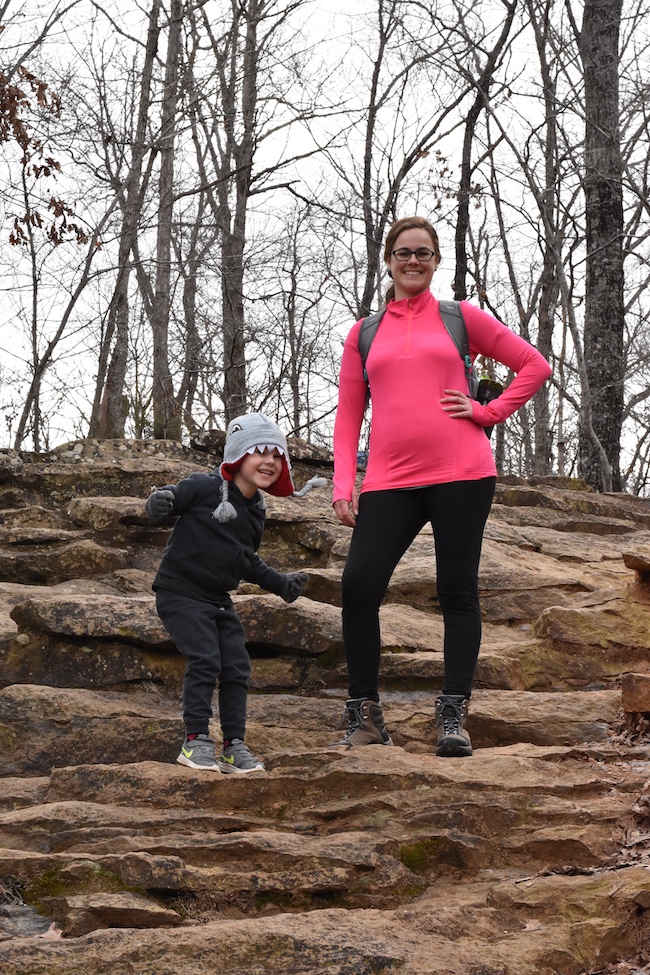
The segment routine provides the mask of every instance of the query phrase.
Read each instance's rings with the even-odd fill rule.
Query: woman
[[[340,523],[354,528],[342,582],[343,634],[347,660],[350,699],[346,703],[348,729],[339,745],[392,744],[383,717],[378,693],[380,649],[379,608],[395,566],[425,523],[430,520],[435,538],[438,598],[444,621],[444,686],[436,702],[437,755],[470,756],[473,748],[464,726],[481,636],[478,573],[483,533],[494,493],[496,470],[490,444],[483,428],[504,421],[535,394],[550,374],[550,367],[538,351],[490,315],[465,302],[461,303],[473,359],[479,353],[504,364],[517,374],[501,397],[483,406],[468,395],[463,361],[445,327],[429,286],[440,259],[438,237],[432,225],[420,216],[396,220],[387,236],[383,258],[394,283],[387,296],[387,308],[367,356],[366,369],[372,396],[372,420],[368,460],[360,498],[355,489],[357,448],[366,402],[366,384],[358,348],[359,320],[346,338],[340,371],[339,400],[334,433],[334,508]]]

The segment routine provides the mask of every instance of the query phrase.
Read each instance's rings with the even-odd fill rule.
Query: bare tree
[[[181,27],[183,16],[183,0],[171,0],[171,12],[168,31],[161,128],[159,143],[160,166],[158,196],[158,226],[157,231],[155,289],[151,321],[153,344],[153,404],[154,420],[153,433],[156,438],[181,440],[181,410],[174,393],[169,360],[169,331],[171,264],[171,244],[174,198],[174,140],[176,131]]]
[[[445,78],[452,50],[462,59],[461,49],[468,50],[455,31],[455,19],[445,22],[435,9],[431,12],[411,0],[378,0],[371,32],[364,47],[373,52],[367,88],[361,89],[361,76],[355,80],[365,102],[358,108],[348,139],[352,152],[348,158],[340,151],[329,159],[350,201],[335,201],[335,212],[345,206],[345,221],[358,222],[365,245],[365,267],[357,277],[354,305],[350,310],[358,317],[368,314],[377,298],[381,274],[381,247],[388,225],[395,217],[406,196],[408,181],[429,156],[434,146],[460,124],[457,112],[472,85],[467,79],[455,77],[456,87],[446,87]],[[406,124],[396,123],[403,106],[419,105],[418,118]],[[427,98],[422,102],[417,93],[420,85],[428,88]]]
[[[29,429],[32,434],[35,449],[39,450],[42,424],[41,389],[43,376],[50,365],[73,308],[90,275],[97,242],[96,234],[91,235],[77,218],[71,206],[59,196],[53,195],[47,187],[61,170],[60,162],[49,145],[42,125],[57,122],[61,109],[61,99],[44,80],[26,66],[55,24],[77,3],[63,5],[57,4],[32,42],[12,47],[10,61],[0,67],[0,144],[14,151],[10,163],[17,174],[20,191],[10,223],[9,244],[25,251],[29,261],[30,303],[28,315],[30,343],[30,380],[15,435],[14,446],[20,449]],[[68,302],[58,327],[43,349],[41,344],[40,287],[41,257],[38,240],[46,242],[49,253],[69,241],[81,246],[90,243],[80,282]],[[11,5],[8,1],[0,13],[5,18]]]
[[[475,92],[474,100],[465,117],[460,179],[458,191],[458,208],[455,235],[455,250],[456,262],[454,280],[454,297],[457,301],[467,299],[467,236],[469,225],[469,210],[472,193],[472,176],[473,172],[472,155],[476,126],[480,115],[485,109],[498,65],[499,60],[503,53],[509,39],[517,6],[517,0],[509,3],[503,0],[505,15],[500,32],[493,47],[487,52],[480,41],[472,55],[478,69],[476,75],[461,65],[459,73],[468,80]],[[462,31],[465,25],[463,17],[459,17],[459,25]]]
[[[143,173],[146,153],[152,151],[147,142],[147,136],[152,99],[152,77],[159,41],[161,0],[152,0],[144,59],[140,84],[140,94],[136,125],[131,142],[131,158],[123,192],[119,173],[115,172],[112,179],[113,186],[119,192],[122,220],[117,261],[117,274],[98,363],[95,397],[89,427],[89,436],[102,438],[123,437],[128,408],[128,400],[123,393],[128,365],[129,333],[129,290],[133,259],[132,254],[139,228],[145,190],[149,180],[150,168]]]
[[[221,396],[226,421],[247,409],[249,374],[246,358],[247,334],[246,312],[248,229],[253,204],[274,190],[287,202],[283,191],[291,188],[291,183],[281,183],[280,173],[290,171],[297,161],[318,151],[318,146],[278,154],[273,148],[265,166],[256,164],[261,147],[285,134],[286,141],[293,126],[316,113],[308,93],[306,62],[307,52],[297,50],[298,39],[292,37],[291,18],[300,8],[304,0],[246,0],[242,3],[231,1],[229,16],[216,30],[205,9],[193,23],[193,46],[200,46],[207,39],[213,60],[213,70],[188,77],[195,141],[207,147],[207,153],[197,152],[199,171],[219,235],[221,306]]]
[[[593,487],[608,491],[620,489],[620,447],[623,413],[624,371],[623,234],[622,166],[619,123],[619,41],[622,0],[586,0],[579,40],[584,76],[585,122],[586,126],[584,184],[586,215],[586,297],[584,339],[589,401],[594,432],[602,447],[600,452],[583,427],[580,444],[580,473]],[[606,457],[607,464],[602,464],[602,451]]]
[[[255,326],[249,329],[250,398],[254,408],[272,412],[296,436],[318,439],[318,426],[333,410],[331,390],[338,366],[330,338],[330,304],[327,300],[329,279],[328,264],[318,230],[321,224],[316,207],[294,205],[293,211],[287,215],[284,235],[278,240],[276,236],[256,243],[260,272],[263,276],[263,285],[250,313]]]
[[[58,326],[42,352],[38,352],[37,345],[33,343],[34,356],[31,381],[26,395],[23,409],[16,432],[14,445],[17,450],[21,447],[26,433],[31,412],[35,410],[34,423],[32,427],[36,450],[39,442],[38,429],[41,385],[45,372],[51,364],[57,347],[68,325],[79,299],[92,276],[92,266],[102,232],[110,217],[116,201],[109,209],[91,235],[84,262],[74,290],[63,311]],[[32,336],[36,337],[36,321],[34,317]],[[34,292],[34,300],[37,301],[37,292]],[[34,316],[38,312],[34,304]]]
[[[528,17],[534,34],[541,73],[545,134],[543,145],[545,178],[542,201],[543,210],[541,228],[543,238],[542,269],[539,293],[537,347],[548,360],[552,359],[552,341],[560,294],[554,249],[562,250],[563,229],[560,223],[558,209],[558,140],[557,127],[558,101],[556,80],[553,74],[549,54],[549,40],[551,12],[551,1],[546,0],[538,7],[534,0],[527,0]],[[535,397],[533,403],[535,418],[535,443],[534,474],[545,475],[551,473],[553,431],[552,427],[549,386],[545,383]]]

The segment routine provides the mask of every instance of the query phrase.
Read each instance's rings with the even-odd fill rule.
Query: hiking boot
[[[186,738],[181,749],[177,762],[191,768],[199,770],[209,770],[219,772],[219,766],[217,763],[214,742],[206,734],[200,734],[191,739]]]
[[[234,737],[229,743],[221,752],[218,765],[221,771],[225,773],[244,774],[257,771],[266,771],[263,763],[252,754],[243,740]]]
[[[463,757],[472,755],[472,748],[470,738],[464,727],[464,722],[467,721],[469,701],[462,696],[450,695],[440,695],[436,701],[436,724],[437,738],[436,755],[446,757]]]
[[[348,727],[342,739],[331,744],[334,746],[342,745],[348,747],[377,744],[382,745],[392,745],[393,743],[387,731],[381,706],[378,702],[361,698],[347,701],[345,706],[348,723]]]

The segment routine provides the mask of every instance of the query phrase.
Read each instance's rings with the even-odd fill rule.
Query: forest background
[[[0,0],[0,287],[0,404],[3,446],[40,452],[75,437],[192,439],[248,408],[265,411],[291,433],[319,444],[330,444],[342,341],[353,321],[382,304],[386,283],[381,244],[394,218],[419,213],[439,229],[443,258],[433,283],[437,296],[474,300],[538,347],[553,365],[553,378],[534,400],[494,432],[493,443],[500,473],[582,475],[596,490],[650,491],[648,329],[650,109],[648,0],[347,0],[126,0],[98,3],[88,0]],[[505,382],[510,378],[487,361],[481,368]]]

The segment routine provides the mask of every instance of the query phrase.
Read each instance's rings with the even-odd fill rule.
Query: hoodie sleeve
[[[253,583],[273,594],[277,595],[281,595],[283,589],[286,581],[286,575],[278,572],[266,564],[262,558],[256,552],[251,561],[251,566],[245,577],[245,581]]]
[[[161,490],[171,491],[174,495],[174,504],[172,515],[181,515],[209,493],[211,488],[211,482],[208,475],[202,472],[196,472],[176,483],[171,485],[165,485]]]

